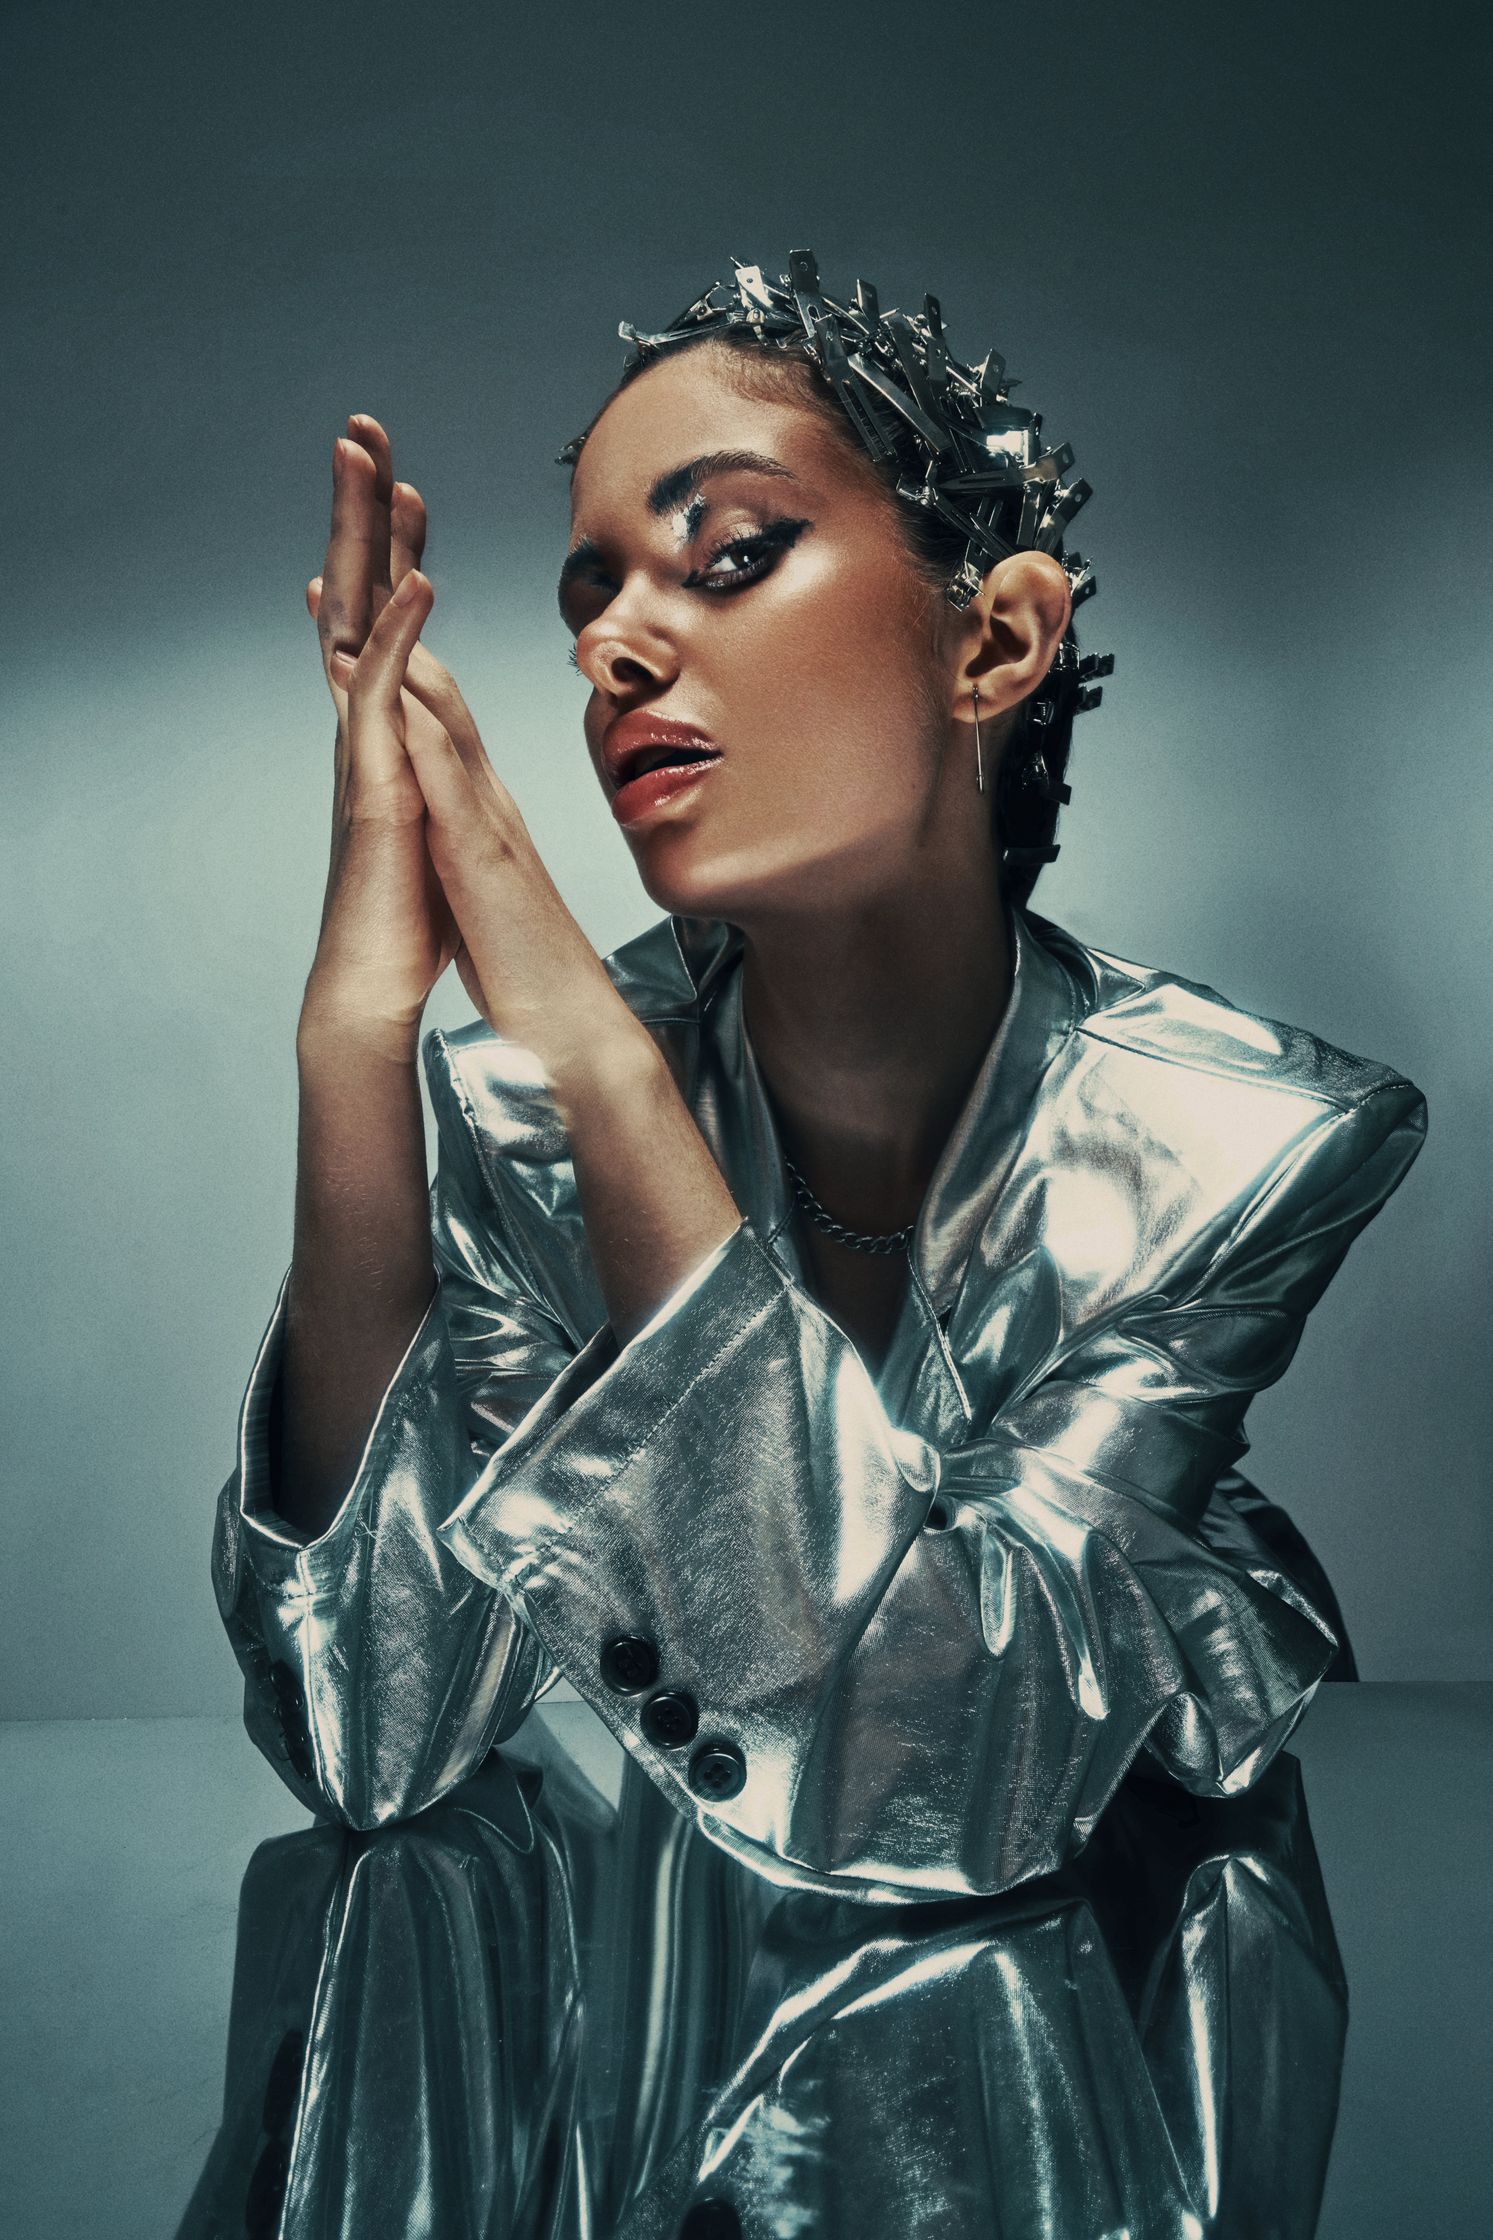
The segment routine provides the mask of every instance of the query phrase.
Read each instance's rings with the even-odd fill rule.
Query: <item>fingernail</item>
[[[351,675],[355,666],[354,657],[343,649],[336,649],[331,656],[329,666],[332,673],[339,681],[346,681]]]
[[[404,607],[415,601],[419,589],[416,577],[416,571],[411,570],[406,573],[392,594],[392,603]]]

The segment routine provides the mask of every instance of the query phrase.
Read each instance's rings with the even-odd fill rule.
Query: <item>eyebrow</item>
[[[726,473],[749,472],[797,482],[790,469],[767,454],[741,449],[726,449],[703,454],[660,475],[651,486],[645,499],[649,513],[664,519],[688,501],[709,479]],[[602,563],[603,555],[595,539],[584,539],[567,554],[559,574],[558,591],[561,600],[574,579]]]
[[[704,454],[660,476],[651,487],[647,500],[648,510],[657,517],[664,518],[688,501],[707,479],[729,472],[754,472],[782,479],[797,480],[788,468],[768,455],[748,450],[733,449]]]

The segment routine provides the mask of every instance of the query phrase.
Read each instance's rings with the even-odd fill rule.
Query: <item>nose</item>
[[[677,672],[677,654],[666,637],[637,606],[619,597],[578,634],[575,650],[578,667],[597,691],[617,700],[642,698],[666,686]]]

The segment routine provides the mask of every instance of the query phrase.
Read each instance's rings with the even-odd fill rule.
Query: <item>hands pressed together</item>
[[[332,523],[323,574],[306,589],[338,718],[330,866],[317,946],[296,1037],[302,1087],[285,1476],[300,1521],[325,1520],[346,1482],[380,1393],[431,1293],[427,1187],[416,1065],[421,1016],[432,987],[454,960],[473,1005],[501,1036],[538,1055],[568,1131],[580,1208],[600,1287],[619,1340],[639,1328],[710,1250],[733,1234],[742,1216],[648,1028],[630,1008],[554,884],[449,672],[419,641],[435,595],[421,568],[427,513],[418,490],[394,479],[389,438],[376,420],[358,413],[335,448]]]
[[[495,772],[470,711],[449,671],[419,641],[435,592],[420,567],[427,531],[426,507],[414,486],[394,479],[390,439],[376,419],[357,413],[334,448],[332,518],[323,572],[306,589],[337,714],[332,844],[322,923],[302,1016],[302,1032],[326,1030],[412,1058],[426,999],[453,960],[474,1005],[499,1033],[533,1048],[558,1072],[613,1032],[624,1042],[643,1033],[548,873],[511,796]]]

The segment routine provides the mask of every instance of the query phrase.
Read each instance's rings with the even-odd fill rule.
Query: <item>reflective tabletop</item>
[[[547,1700],[475,1777],[419,1817],[371,1834],[310,1822],[229,1720],[30,1725],[0,1729],[5,1814],[4,2228],[27,2240],[546,2236],[546,2240],[1002,2235],[1002,2240],[1176,2240],[1213,2235],[1439,2240],[1493,2231],[1488,2154],[1490,1943],[1485,1897],[1493,1751],[1493,1688],[1363,1685],[1323,1688],[1287,1753],[1248,1796],[1213,1803],[1132,1778],[1071,1868],[996,1899],[870,1907],[776,1887],[714,1848],[678,1816],[583,1703]]]

